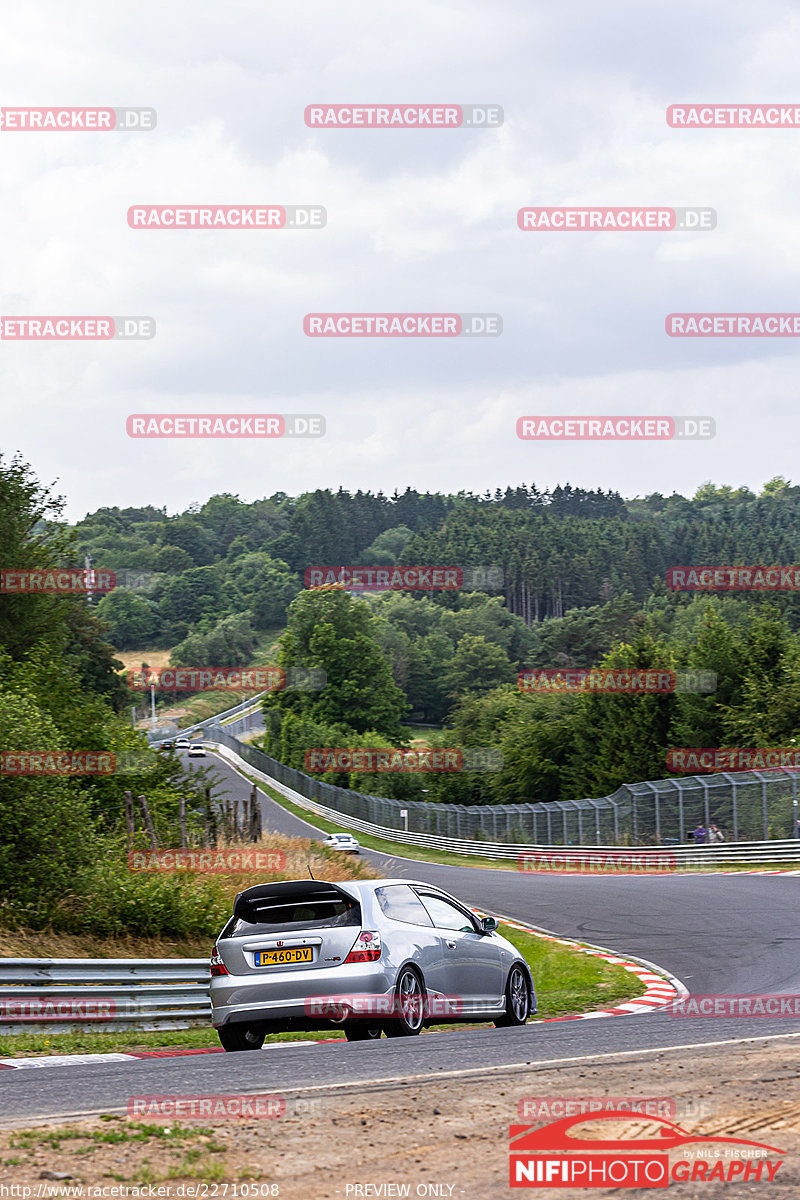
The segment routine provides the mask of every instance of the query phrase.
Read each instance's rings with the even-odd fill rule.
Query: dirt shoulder
[[[773,1042],[745,1042],[736,1046],[670,1051],[536,1069],[504,1070],[390,1086],[303,1090],[277,1098],[270,1107],[273,1118],[187,1122],[116,1119],[36,1128],[24,1133],[0,1130],[0,1179],[28,1185],[59,1174],[72,1176],[63,1186],[160,1185],[163,1198],[203,1196],[178,1185],[206,1184],[206,1195],[221,1195],[224,1182],[229,1196],[279,1195],[283,1200],[321,1200],[408,1195],[494,1200],[508,1190],[508,1134],[511,1123],[542,1125],[565,1114],[552,1105],[553,1098],[635,1098],[660,1103],[663,1113],[687,1131],[763,1142],[787,1152],[773,1182],[742,1182],[738,1194],[784,1200],[800,1195],[800,1038]],[[714,1200],[728,1193],[729,1183],[671,1182],[671,1195]],[[646,1116],[635,1116],[613,1129],[613,1137],[654,1134],[657,1125]],[[575,1192],[539,1187],[536,1195],[553,1200]],[[586,1193],[601,1200],[619,1191],[600,1187]],[[636,1187],[623,1193],[632,1197],[653,1193]],[[519,1105],[527,1099],[529,1116],[523,1119]],[[688,1154],[673,1151],[672,1163]]]

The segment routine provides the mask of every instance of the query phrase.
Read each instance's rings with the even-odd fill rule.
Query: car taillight
[[[224,976],[230,973],[224,964],[219,952],[216,943],[212,950],[210,961],[211,976]]]
[[[361,931],[344,963],[361,963],[377,961],[381,957],[382,947],[380,934],[376,931]]]

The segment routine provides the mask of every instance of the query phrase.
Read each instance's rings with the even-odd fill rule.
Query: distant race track
[[[468,1030],[375,1042],[273,1045],[261,1052],[84,1064],[0,1072],[0,1120],[7,1121],[125,1110],[130,1095],[281,1091],[296,1094],[315,1088],[358,1087],[385,1081],[475,1073],[563,1061],[592,1062],[599,1057],[752,1038],[800,1035],[800,1018],[676,1018],[658,1011],[652,1013],[529,1025],[522,1028]],[[698,994],[783,994],[800,992],[800,875],[657,875],[644,877],[535,875],[508,870],[436,865],[365,850],[361,854],[379,873],[398,878],[415,878],[437,884],[473,906],[656,963]],[[267,827],[292,836],[317,836],[319,832],[260,793]],[[245,796],[251,785],[218,757],[214,764],[231,796]]]

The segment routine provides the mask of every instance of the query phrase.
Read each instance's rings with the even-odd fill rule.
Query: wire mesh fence
[[[246,762],[308,799],[348,816],[393,830],[480,841],[549,845],[656,846],[689,842],[696,827],[716,825],[727,842],[798,838],[798,771],[782,769],[666,779],[623,785],[611,795],[602,798],[505,805],[475,806],[400,800],[366,794],[332,785],[285,765],[235,737],[238,722],[231,726],[208,725],[208,737],[238,754]]]

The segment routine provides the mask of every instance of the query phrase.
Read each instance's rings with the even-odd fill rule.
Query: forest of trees
[[[131,700],[105,629],[85,595],[0,594],[0,751],[16,754],[94,751],[113,754],[118,770],[108,775],[17,774],[0,769],[0,926],[42,928],[100,935],[207,935],[224,910],[220,884],[130,873],[126,864],[124,791],[146,792],[151,815],[163,842],[177,835],[179,799],[185,800],[189,825],[201,821],[206,799],[204,775],[185,776],[176,757],[149,752],[145,735],[132,730],[128,706]],[[25,462],[0,458],[0,539],[3,570],[44,570],[77,563],[73,536],[61,519],[62,502],[41,485]]]
[[[302,767],[305,749],[327,745],[408,746],[422,723],[430,743],[502,750],[503,770],[447,776],[328,776],[333,782],[383,794],[467,803],[513,803],[600,796],[627,782],[667,777],[666,754],[671,746],[787,745],[800,733],[800,605],[795,594],[698,594],[669,592],[664,577],[670,566],[800,562],[800,488],[774,478],[759,493],[705,483],[692,498],[655,495],[636,499],[564,485],[549,492],[525,485],[484,494],[378,493],[319,490],[293,498],[281,493],[249,503],[226,493],[171,516],[159,508],[102,508],[71,527],[28,468],[16,461],[1,468],[7,563],[50,561],[74,565],[90,554],[94,566],[118,571],[122,585],[92,605],[77,599],[0,597],[1,686],[9,692],[12,731],[23,709],[33,722],[47,718],[89,747],[119,743],[125,725],[118,715],[132,700],[113,660],[114,651],[168,648],[174,665],[226,667],[257,663],[277,636],[282,667],[322,669],[328,684],[322,691],[276,693],[266,698],[264,748],[290,765]],[[516,683],[520,670],[587,666],[628,665],[714,672],[718,687],[711,693],[628,696],[522,694]],[[306,566],[335,565],[442,565],[491,570],[495,581],[481,590],[352,594],[340,586],[308,590],[302,583]],[[119,817],[119,796],[110,783],[42,784],[78,798],[92,820],[109,829]]]
[[[379,493],[318,490],[293,499],[282,493],[248,504],[226,493],[171,517],[157,508],[101,508],[74,526],[77,557],[90,553],[95,565],[142,575],[149,585],[119,590],[103,599],[100,611],[116,649],[177,645],[202,623],[206,633],[222,618],[248,611],[256,631],[282,627],[289,602],[301,588],[305,567],[322,564],[445,564],[496,569],[506,609],[531,626],[574,609],[601,605],[626,592],[641,604],[672,564],[792,562],[800,558],[800,488],[775,478],[757,495],[744,488],[702,486],[691,500],[678,495],[626,501],[616,493],[587,491],[567,485],[546,493],[531,485],[483,494]]]

